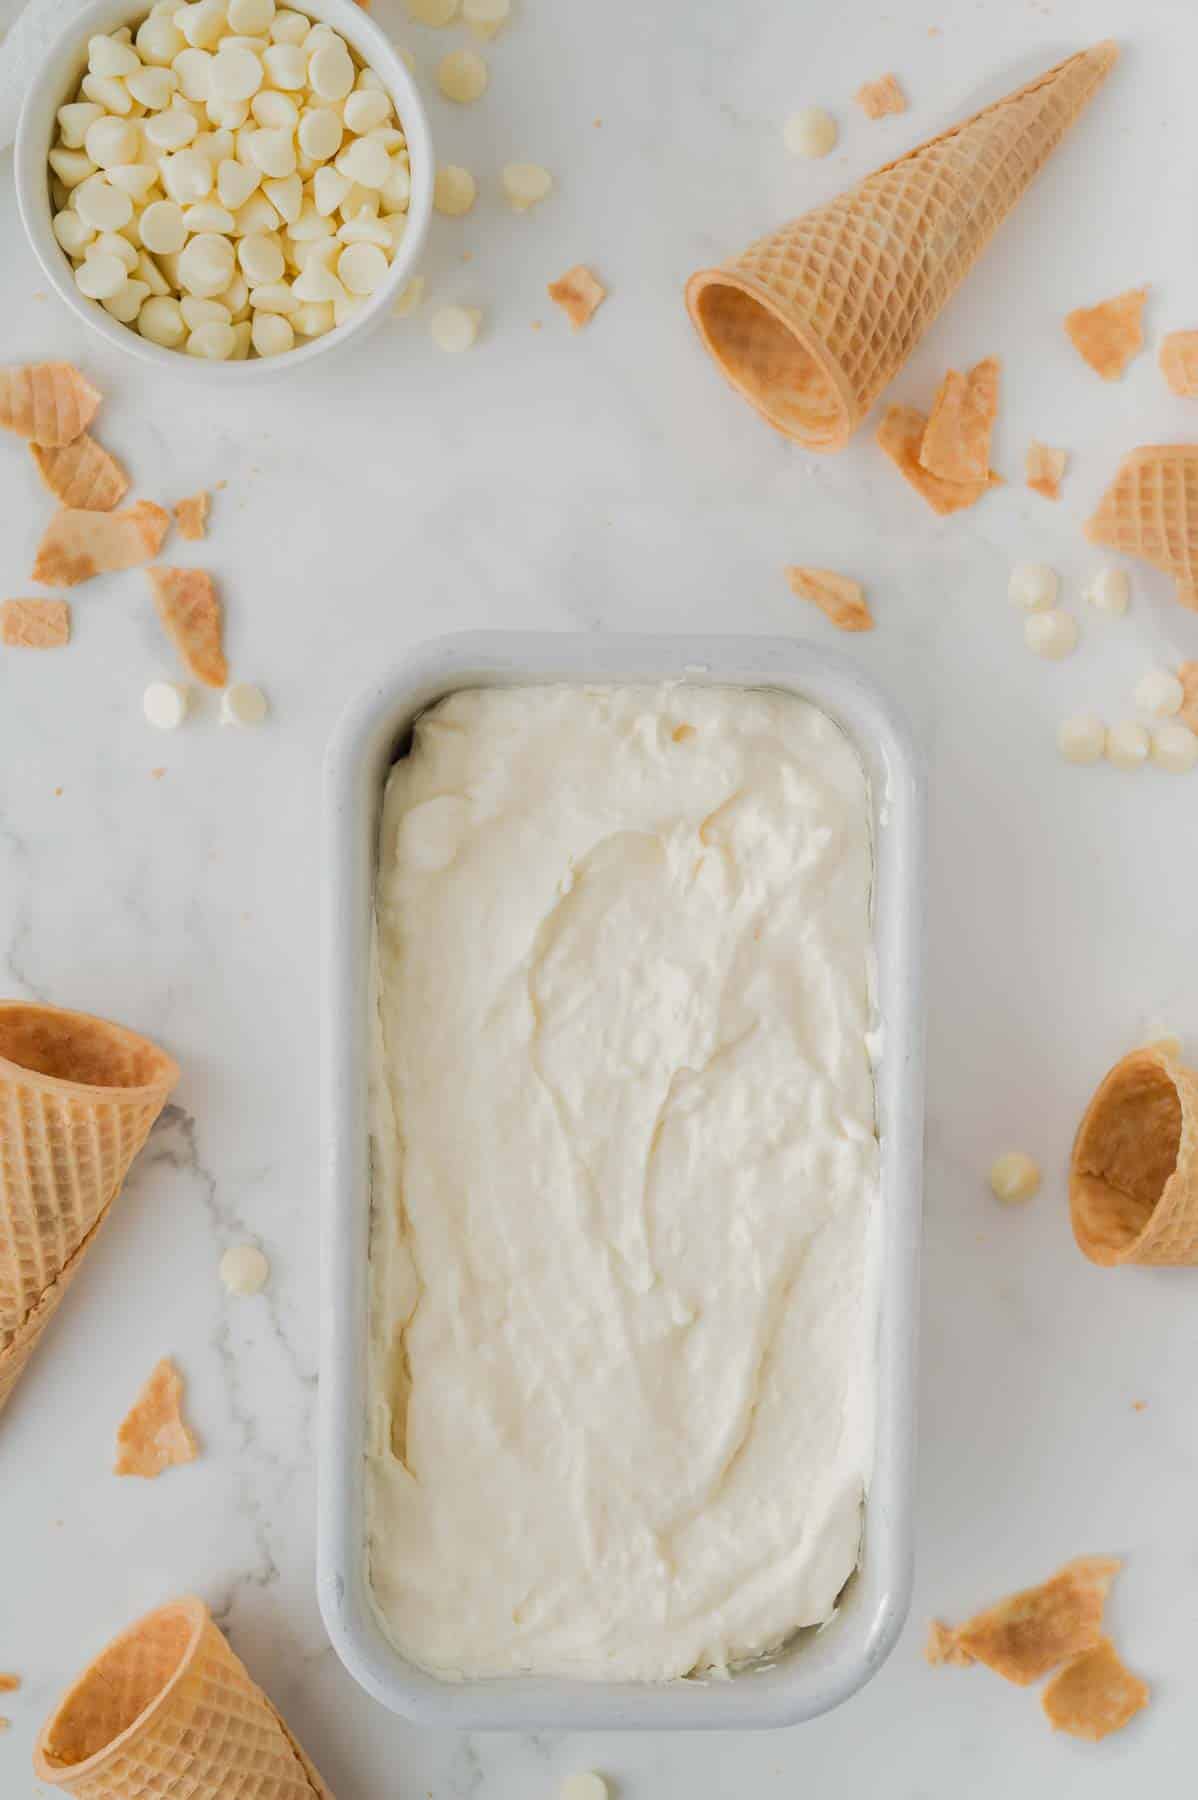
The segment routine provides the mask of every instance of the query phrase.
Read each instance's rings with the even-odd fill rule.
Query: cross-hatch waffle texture
[[[1118,48],[1108,41],[1071,57],[1029,84],[871,175],[841,196],[755,243],[743,255],[722,267],[695,274],[688,286],[688,306],[705,344],[734,385],[778,428],[816,450],[840,449],[903,363],[1114,65]]]
[[[185,1598],[150,1614],[111,1643],[81,1675],[40,1733],[33,1756],[38,1779],[84,1800],[260,1800],[333,1800],[330,1791],[197,1598]]]
[[[36,1342],[70,1281],[179,1075],[174,1062],[150,1042],[107,1022],[50,1007],[14,1002],[0,1004],[0,1410],[8,1398]]]

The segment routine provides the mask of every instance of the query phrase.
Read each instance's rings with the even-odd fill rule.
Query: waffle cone
[[[1139,447],[1126,456],[1094,515],[1084,526],[1087,539],[1146,561],[1170,575],[1175,580],[1177,602],[1192,610],[1198,610],[1198,445],[1190,444]]]
[[[267,1698],[229,1646],[201,1600],[187,1596],[144,1617],[111,1642],[76,1680],[36,1738],[33,1761],[37,1779],[83,1800],[155,1800],[172,1795],[197,1800],[330,1800],[332,1795]]]
[[[1070,1194],[1073,1229],[1080,1248],[1093,1261],[1108,1267],[1120,1264],[1198,1265],[1198,1073],[1181,1065],[1173,1044],[1159,1044],[1130,1053],[1110,1070],[1091,1101],[1078,1132],[1072,1152]]]
[[[71,1281],[180,1073],[174,1061],[151,1042],[107,1021],[44,1005],[0,1001],[0,1410],[5,1404],[41,1334]]]
[[[730,382],[778,429],[815,450],[840,450],[901,366],[1115,63],[1118,47],[1106,41],[1064,61],[1024,87],[877,171],[841,196],[760,240],[733,262],[694,274],[687,287],[687,305],[700,337]]]

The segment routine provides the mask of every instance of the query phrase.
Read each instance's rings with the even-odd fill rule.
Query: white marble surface
[[[148,494],[164,500],[223,479],[204,556],[225,584],[235,672],[268,685],[275,716],[258,735],[217,730],[209,705],[176,737],[154,735],[139,714],[144,681],[171,667],[138,574],[98,582],[75,595],[76,640],[66,655],[0,657],[0,987],[117,1016],[162,1038],[184,1065],[183,1086],[0,1426],[0,1665],[25,1675],[0,1752],[0,1792],[28,1794],[34,1727],[80,1661],[139,1610],[188,1587],[205,1594],[344,1800],[550,1800],[568,1770],[601,1766],[625,1799],[793,1795],[797,1781],[908,1800],[1126,1794],[1129,1781],[1172,1795],[1192,1769],[1195,1461],[1191,1368],[1198,1276],[1093,1271],[1071,1245],[1062,1171],[1078,1108],[1110,1060],[1167,1026],[1198,1052],[1198,960],[1194,955],[1198,779],[1066,769],[1052,747],[1056,720],[1085,703],[1117,717],[1144,667],[1198,654],[1198,622],[1171,604],[1165,579],[1141,569],[1126,620],[1084,616],[1081,651],[1063,666],[1033,660],[1003,592],[1013,558],[1044,557],[1061,570],[1072,605],[1094,560],[1078,529],[1124,448],[1194,435],[1198,412],[1167,395],[1150,354],[1110,388],[1073,357],[1060,328],[1065,309],[1148,280],[1150,333],[1197,324],[1192,221],[1197,14],[1181,0],[904,4],[667,0],[642,8],[516,0],[517,22],[494,46],[491,92],[468,114],[431,101],[440,149],[483,177],[484,201],[467,221],[438,221],[427,267],[432,294],[486,306],[484,339],[457,361],[434,353],[420,314],[319,374],[226,405],[219,391],[145,377],[89,340],[49,297],[19,234],[7,158],[0,166],[0,333],[6,358],[76,355],[108,392],[100,428]],[[873,1687],[833,1717],[766,1737],[463,1738],[408,1729],[362,1696],[328,1650],[313,1594],[313,1406],[316,1378],[318,770],[339,707],[389,656],[428,634],[464,626],[727,628],[832,636],[781,580],[789,559],[849,568],[868,582],[879,629],[850,649],[909,708],[932,764],[930,1113],[917,1594],[907,1634]],[[680,305],[685,274],[1105,31],[1127,41],[1118,73],[896,385],[897,397],[926,402],[945,363],[1001,353],[1005,386],[995,459],[1011,484],[962,517],[934,521],[864,437],[830,462],[787,447],[726,391],[695,345]],[[1127,1554],[1111,1613],[1124,1654],[1155,1686],[1153,1710],[1098,1750],[1050,1737],[1034,1696],[979,1673],[929,1672],[919,1654],[929,1613],[952,1617],[1086,1549]],[[155,1358],[170,1351],[185,1369],[203,1459],[144,1487],[110,1475],[113,1429]],[[0,590],[21,594],[47,504],[18,445],[0,449]],[[573,340],[543,298],[543,283],[577,258],[594,262],[613,293],[589,334]],[[1014,1143],[1044,1159],[1045,1191],[1025,1213],[999,1212],[983,1185],[991,1154]],[[838,112],[842,147],[822,166],[786,158],[781,120],[806,100]],[[559,178],[552,201],[520,220],[498,206],[495,172],[510,157],[543,159]],[[215,1275],[221,1248],[249,1237],[266,1246],[275,1272],[265,1299],[228,1301]],[[1030,434],[1072,450],[1065,501],[1054,508],[1019,485]],[[849,102],[859,82],[893,67],[912,96],[910,116],[869,125]],[[456,38],[404,27],[399,0],[375,0],[377,15],[429,64]]]

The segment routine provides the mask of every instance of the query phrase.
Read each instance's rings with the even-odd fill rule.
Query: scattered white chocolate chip
[[[457,165],[448,164],[437,167],[435,183],[435,204],[437,211],[447,216],[462,216],[471,210],[475,202],[477,189],[475,179],[469,170]]]
[[[1129,601],[1129,580],[1125,571],[1115,567],[1104,567],[1095,573],[1085,588],[1085,598],[1098,610],[1113,615],[1120,615],[1126,612]]]
[[[1198,736],[1186,725],[1176,722],[1171,722],[1159,726],[1152,735],[1151,758],[1156,765],[1170,772],[1189,772],[1198,762]]]
[[[1141,678],[1134,691],[1134,699],[1137,709],[1159,719],[1169,718],[1178,713],[1184,703],[1185,693],[1181,681],[1170,671],[1160,669],[1150,671]]]
[[[188,691],[183,685],[170,682],[153,682],[145,690],[143,696],[143,712],[148,722],[158,728],[165,730],[178,728],[186,715],[188,706]]]
[[[834,120],[823,108],[811,106],[801,109],[787,119],[783,129],[784,146],[792,153],[807,158],[825,157],[837,143],[838,131]]]
[[[270,1266],[267,1257],[259,1248],[251,1245],[240,1245],[226,1250],[221,1257],[219,1267],[220,1277],[227,1291],[235,1297],[254,1297],[262,1291],[270,1275]]]
[[[437,70],[438,85],[444,97],[458,104],[469,104],[479,99],[488,86],[489,74],[486,62],[478,52],[471,49],[449,52],[441,61]]]
[[[231,684],[222,691],[219,721],[223,724],[249,727],[261,724],[268,715],[268,702],[261,688],[251,683],[237,682]]]
[[[1019,563],[1012,568],[1008,586],[1008,596],[1012,603],[1024,610],[1031,612],[1047,610],[1055,605],[1059,587],[1058,578],[1054,570],[1043,564]]]
[[[1059,727],[1057,740],[1061,755],[1067,762],[1078,765],[1092,765],[1102,760],[1106,747],[1106,728],[1102,720],[1093,715],[1081,714],[1065,720]]]
[[[471,347],[476,340],[482,315],[481,310],[468,308],[458,305],[452,305],[439,309],[433,316],[429,327],[434,341],[441,350],[452,353],[460,353]]]
[[[561,1800],[608,1800],[609,1790],[606,1781],[597,1772],[590,1771],[577,1773],[567,1777],[561,1788]]]
[[[1062,609],[1054,608],[1047,611],[1030,613],[1025,622],[1024,635],[1027,647],[1044,658],[1056,660],[1068,655],[1076,648],[1079,633],[1076,618]]]
[[[507,21],[510,15],[510,0],[462,0],[462,14],[464,23],[479,37],[485,40],[494,36]]]
[[[501,180],[505,193],[513,209],[518,212],[524,212],[545,198],[552,189],[553,179],[549,171],[539,165],[528,163],[509,163],[503,168]]]
[[[1041,1170],[1032,1158],[1023,1152],[1013,1151],[999,1156],[992,1164],[989,1177],[992,1190],[998,1199],[1007,1204],[1020,1204],[1029,1200],[1040,1190]]]
[[[1150,746],[1149,734],[1144,726],[1135,721],[1122,721],[1108,729],[1106,739],[1106,758],[1113,766],[1125,770],[1133,770],[1142,767],[1149,756]]]

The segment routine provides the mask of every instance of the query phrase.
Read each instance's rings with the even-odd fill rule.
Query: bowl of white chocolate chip
[[[403,59],[354,0],[305,0],[302,10],[267,0],[155,0],[100,0],[81,11],[48,55],[24,101],[14,156],[22,221],[50,282],[71,308],[113,343],[145,360],[237,381],[324,355],[383,319],[418,261],[432,212],[434,161],[425,111]]]

